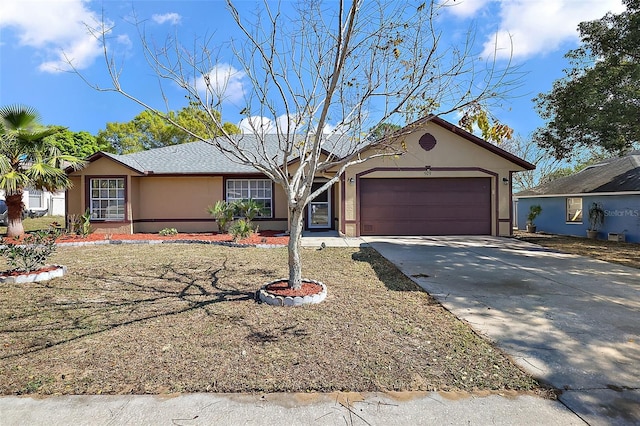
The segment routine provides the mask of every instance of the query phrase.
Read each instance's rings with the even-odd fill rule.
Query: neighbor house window
[[[230,179],[226,181],[226,201],[231,202],[242,200],[253,200],[262,206],[259,217],[264,218],[272,218],[272,184],[271,180],[245,179]]]
[[[31,209],[39,209],[43,208],[43,191],[34,189],[28,189],[28,208]]]
[[[566,203],[566,211],[567,213],[566,218],[567,222],[574,223],[582,223],[583,219],[583,207],[582,198],[567,198]]]
[[[90,181],[90,211],[92,220],[116,221],[125,219],[125,178],[92,178]]]

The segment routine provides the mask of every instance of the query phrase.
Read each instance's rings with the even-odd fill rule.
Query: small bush
[[[37,270],[45,266],[47,260],[56,250],[56,239],[59,235],[59,231],[55,229],[51,228],[48,230],[43,230],[32,233],[26,235],[21,244],[18,244],[18,237],[11,243],[4,238],[0,238],[0,254],[6,258],[8,263],[14,270],[22,272],[29,272]]]
[[[230,228],[238,225],[235,225],[234,218],[242,219],[247,225],[251,225],[252,221],[261,214],[262,209],[262,205],[254,200],[249,199],[247,200],[237,200],[232,202],[222,201],[217,201],[216,204],[207,208],[208,213],[214,218],[218,225],[219,231],[223,233],[230,232]]]
[[[210,206],[206,209],[214,219],[218,225],[219,231],[223,233],[227,233],[233,219],[235,210],[235,206],[231,203],[224,201],[217,201],[214,206]]]
[[[234,216],[243,217],[248,224],[256,217],[260,215],[262,208],[261,204],[251,199],[246,200],[238,200],[233,203],[235,210]]]
[[[93,232],[91,225],[91,214],[88,208],[82,215],[69,215],[68,222],[69,232],[73,234],[80,235],[83,237],[86,237]]]
[[[159,235],[164,236],[171,236],[176,235],[178,234],[178,230],[175,228],[165,228],[159,231]]]
[[[253,232],[253,228],[251,225],[251,223],[243,219],[239,219],[232,224],[229,230],[229,232],[233,238],[234,241],[237,241],[241,239],[247,238],[251,236]]]
[[[536,218],[540,215],[542,211],[542,207],[539,205],[532,205],[531,207],[530,205],[530,210],[527,216],[527,222],[533,225]]]

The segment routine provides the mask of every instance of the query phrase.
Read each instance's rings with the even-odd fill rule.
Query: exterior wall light
[[[504,185],[508,185],[509,183],[509,179],[505,177],[504,178],[503,176],[502,181]]]

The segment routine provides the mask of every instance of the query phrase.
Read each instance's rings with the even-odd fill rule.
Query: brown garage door
[[[414,179],[361,179],[359,183],[360,189],[360,205],[361,235],[487,235],[491,233],[491,178],[416,178]]]

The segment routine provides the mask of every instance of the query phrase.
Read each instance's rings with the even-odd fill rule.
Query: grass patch
[[[254,292],[267,281],[286,276],[287,249],[232,248],[206,245],[114,245],[110,246],[61,247],[51,261],[69,266],[67,276],[44,283],[0,285],[0,394],[159,394],[175,392],[263,392],[433,390],[538,390],[537,384],[499,351],[448,312],[371,248],[303,249],[304,276],[326,282],[330,294],[322,304],[295,308],[280,308],[254,302]]]
[[[549,234],[532,234],[521,232],[515,232],[516,238],[560,251],[566,253],[580,255],[635,268],[640,269],[640,245],[631,243],[592,239],[583,238],[572,236]]]
[[[27,218],[23,219],[23,226],[26,232],[40,230],[44,230],[48,229],[51,223],[55,222],[61,227],[65,227],[65,220],[64,216],[42,216],[44,217],[31,218]],[[0,235],[6,235],[7,231],[7,226],[0,226]]]

